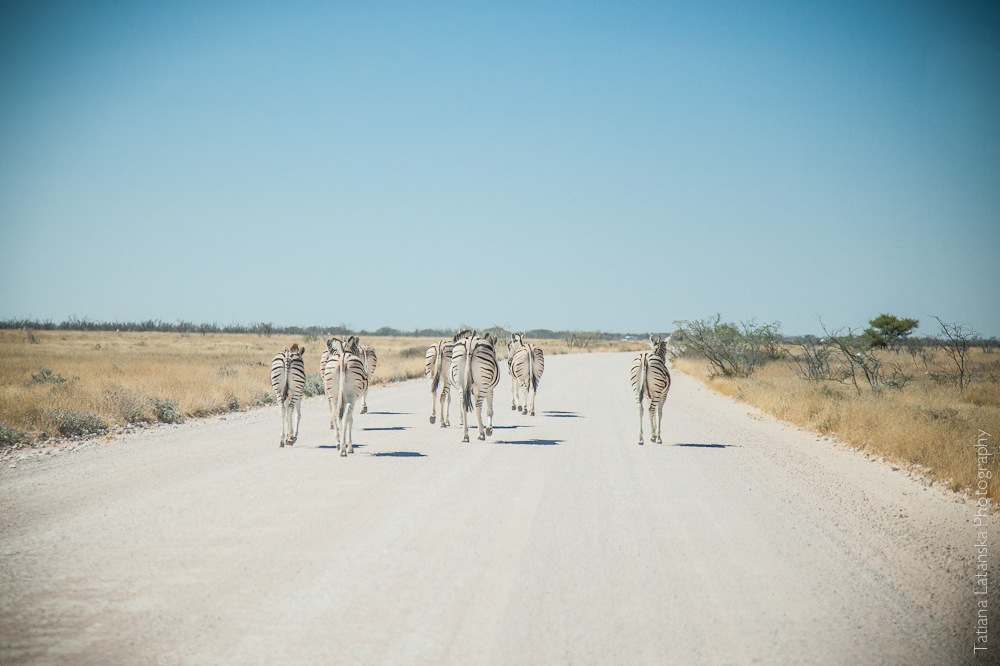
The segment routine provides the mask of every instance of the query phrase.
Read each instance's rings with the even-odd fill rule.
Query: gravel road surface
[[[974,596],[977,533],[987,532],[990,564],[1000,560],[992,545],[1000,535],[996,517],[974,527],[975,506],[847,448],[784,424],[724,397],[677,372],[666,406],[663,445],[637,443],[638,416],[627,384],[632,353],[550,356],[540,387],[535,418],[511,412],[506,372],[497,388],[494,436],[464,445],[455,404],[450,429],[429,425],[430,396],[423,380],[371,389],[367,415],[355,415],[355,454],[339,457],[323,398],[306,400],[298,444],[280,450],[278,407],[156,428],[39,458],[5,460],[0,468],[0,664],[933,664],[1000,663],[1000,578],[986,596]],[[988,650],[974,657],[978,601],[988,600]]]

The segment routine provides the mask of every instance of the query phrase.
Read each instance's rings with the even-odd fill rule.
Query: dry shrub
[[[977,464],[973,447],[981,429],[992,434],[994,444],[1000,448],[1000,392],[995,382],[974,383],[962,394],[954,384],[934,381],[932,373],[920,376],[901,389],[858,394],[853,388],[834,382],[808,382],[801,379],[787,362],[764,365],[752,379],[711,378],[707,363],[702,359],[681,358],[674,361],[674,367],[699,379],[714,390],[748,403],[785,421],[825,434],[897,463],[919,465],[934,479],[948,482],[953,489],[970,488],[976,482]],[[990,484],[990,494],[993,499],[1000,497],[1000,484]],[[1000,474],[1000,462],[994,457],[989,467],[994,475]]]

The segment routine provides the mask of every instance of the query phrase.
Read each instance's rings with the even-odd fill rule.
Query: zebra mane
[[[651,351],[665,362],[667,353],[667,341],[658,336],[655,338],[651,333],[650,335]]]
[[[457,342],[463,339],[471,336],[475,336],[476,330],[466,329],[457,333],[453,338],[453,342]]]

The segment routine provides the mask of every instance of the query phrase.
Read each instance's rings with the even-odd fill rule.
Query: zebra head
[[[507,344],[508,359],[512,357],[515,352],[520,348],[524,346],[523,333],[511,333],[510,340]]]
[[[662,360],[666,361],[667,347],[667,341],[662,339],[662,335],[654,337],[651,333],[649,337],[651,347],[651,351]]]

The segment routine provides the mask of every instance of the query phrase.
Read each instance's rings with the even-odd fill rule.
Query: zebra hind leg
[[[433,388],[431,394],[431,401],[432,411],[429,420],[430,424],[434,424],[436,422],[436,418],[437,402],[438,398],[437,393]]]
[[[450,390],[444,389],[441,396],[441,426],[442,428],[450,426]]]
[[[642,423],[643,419],[643,406],[642,402],[641,395],[638,402],[639,418],[639,433],[638,444],[643,446],[643,427]]]
[[[301,398],[294,406],[294,429],[291,433],[289,444],[290,445],[294,444],[297,440],[301,416]],[[290,422],[293,416],[290,413]]]
[[[662,429],[663,407],[662,403],[658,406],[657,413],[657,443],[663,444],[662,437]]]
[[[478,395],[475,406],[478,430],[478,434],[477,438],[481,441],[485,440],[486,435],[483,423],[482,415],[483,397]]]
[[[487,417],[487,421],[485,433],[488,436],[492,436],[493,432],[493,417],[494,413],[493,406],[493,390],[489,389],[486,395]]]
[[[651,433],[651,443],[657,443],[658,435],[658,431],[656,421],[656,414],[657,408],[656,403],[651,401],[651,403],[648,410],[649,414]]]

